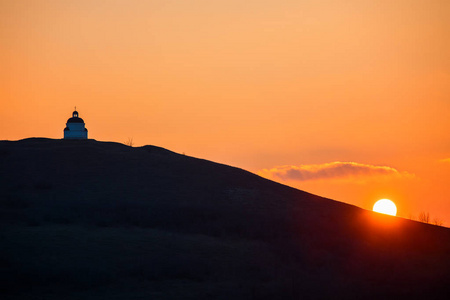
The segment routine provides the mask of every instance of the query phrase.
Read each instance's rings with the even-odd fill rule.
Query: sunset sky
[[[132,138],[136,146],[155,145],[188,155],[236,166],[309,192],[368,209],[380,198],[389,198],[397,204],[398,216],[408,218],[424,212],[450,225],[450,0],[348,0],[344,1],[256,0],[163,0],[157,1],[107,0],[0,0],[0,140],[17,140],[30,137],[62,138],[65,125],[75,106],[89,131],[89,138],[123,143]]]

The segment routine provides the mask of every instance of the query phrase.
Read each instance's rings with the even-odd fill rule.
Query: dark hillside
[[[155,146],[133,147],[109,142],[39,139],[0,142],[0,293],[3,299],[140,299],[257,299],[400,298],[446,299],[450,291],[450,229],[378,214],[346,204],[323,198],[264,179],[244,170],[182,155]]]

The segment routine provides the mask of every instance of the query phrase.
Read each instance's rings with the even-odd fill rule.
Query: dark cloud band
[[[275,179],[299,181],[318,180],[337,179],[348,178],[389,176],[398,177],[410,177],[414,175],[404,172],[400,172],[394,168],[386,166],[377,166],[352,162],[334,162],[330,163],[327,163],[315,165],[285,166],[280,166],[269,169],[265,169],[257,173],[262,176]]]

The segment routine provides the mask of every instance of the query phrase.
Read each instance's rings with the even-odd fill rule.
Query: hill
[[[323,198],[264,179],[244,170],[178,154],[155,146],[131,147],[116,143],[91,140],[76,141],[33,138],[17,141],[0,141],[0,294],[3,299],[304,299],[354,298],[385,299],[413,298],[446,299],[449,293],[450,267],[450,229],[378,214],[350,205]]]

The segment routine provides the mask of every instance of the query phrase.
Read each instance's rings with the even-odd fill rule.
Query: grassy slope
[[[37,139],[28,139],[15,142],[0,142],[0,243],[1,291],[13,299],[43,296],[50,299],[71,298],[104,298],[131,299],[143,296],[162,299],[187,298],[243,298],[318,298],[358,296],[368,298],[411,296],[438,298],[448,291],[450,263],[450,229],[372,213],[353,206],[322,198],[266,180],[243,170],[181,155],[153,146],[134,148],[115,143]]]

